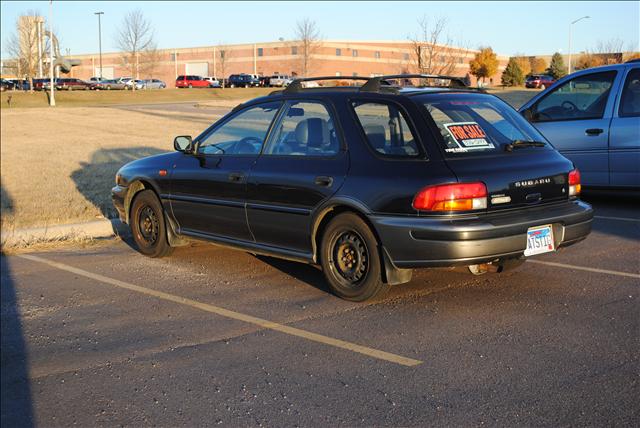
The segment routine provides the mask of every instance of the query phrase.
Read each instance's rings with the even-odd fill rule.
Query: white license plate
[[[524,255],[529,256],[554,251],[554,241],[552,225],[546,225],[542,226],[530,227],[527,232],[527,243]]]

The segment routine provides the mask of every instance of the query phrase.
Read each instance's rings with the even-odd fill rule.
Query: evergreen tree
[[[559,79],[567,74],[567,70],[564,64],[562,56],[560,53],[557,52],[553,54],[548,70],[546,70],[547,74],[551,75],[555,79]]]
[[[504,86],[518,86],[524,84],[524,76],[517,59],[515,57],[511,57],[505,69],[502,74],[501,81]]]

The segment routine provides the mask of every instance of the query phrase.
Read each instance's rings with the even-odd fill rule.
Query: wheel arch
[[[124,205],[126,222],[129,223],[130,219],[130,212],[133,200],[136,195],[140,192],[144,190],[152,190],[155,194],[159,201],[161,202],[159,193],[156,188],[152,185],[150,181],[140,178],[139,179],[135,179],[129,183],[127,192],[125,198]]]
[[[412,277],[412,269],[402,269],[395,266],[390,257],[388,252],[384,246],[379,234],[375,227],[366,214],[370,212],[366,206],[360,202],[352,199],[340,198],[327,203],[320,209],[314,219],[311,234],[312,256],[314,264],[319,262],[319,254],[323,233],[330,221],[338,215],[347,212],[353,213],[362,219],[372,232],[380,248],[380,252],[382,267],[383,280],[390,285],[402,284],[410,281]]]

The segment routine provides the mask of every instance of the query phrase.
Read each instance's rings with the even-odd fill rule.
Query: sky
[[[573,25],[572,53],[595,48],[598,42],[613,39],[623,40],[626,49],[640,50],[640,1],[617,2],[611,1],[527,2],[506,1],[444,2],[357,1],[353,2],[248,2],[110,1],[100,2],[78,1],[69,2],[55,0],[53,4],[54,29],[59,38],[62,52],[81,54],[98,53],[98,25],[96,11],[102,11],[102,52],[117,51],[114,40],[116,32],[125,14],[139,8],[155,30],[155,39],[159,48],[176,48],[273,41],[294,38],[296,21],[307,18],[315,21],[324,40],[406,40],[419,32],[418,17],[446,18],[448,34],[460,45],[471,48],[490,46],[501,55],[525,54],[534,55],[568,52],[570,22],[586,15],[591,17]],[[1,18],[0,37],[2,57],[7,57],[6,42],[15,28],[16,17],[32,9],[47,17],[49,12],[49,1],[2,1],[0,5]]]

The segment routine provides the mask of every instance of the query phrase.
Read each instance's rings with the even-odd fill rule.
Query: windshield
[[[440,93],[416,96],[416,100],[426,108],[438,127],[443,138],[444,152],[448,155],[470,154],[494,152],[504,152],[506,146],[516,141],[531,141],[546,142],[543,136],[511,107],[496,97],[484,94],[468,93]]]

